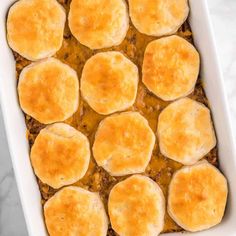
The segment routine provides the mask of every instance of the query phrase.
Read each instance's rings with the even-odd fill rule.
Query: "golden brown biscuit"
[[[79,187],[66,187],[56,193],[53,197],[48,200],[44,206],[44,214],[47,228],[50,236],[106,236],[108,227],[108,221],[104,206],[100,198],[98,193],[93,193]]]
[[[145,52],[142,70],[143,77],[142,78],[143,82],[151,92],[152,92],[157,96],[166,101],[170,101],[182,97],[186,96],[192,92],[195,86],[196,81],[199,73],[200,62],[199,55],[194,46],[184,39],[178,36],[170,36],[153,41],[149,43],[145,51]]]
[[[169,186],[168,207],[168,212],[175,222],[187,231],[191,231],[193,232],[207,229],[221,222],[224,212],[226,204],[228,191],[227,186],[227,182],[225,178],[218,169],[213,166],[206,161],[202,161],[192,166],[184,167],[176,172],[173,177]]]
[[[74,183],[83,177],[88,169],[90,157],[90,151],[89,142],[86,136],[72,127],[66,124],[62,123],[56,123],[45,128],[41,130],[34,143],[31,149],[31,162],[34,169],[35,173],[43,183],[45,183],[56,189],[61,187],[67,185]]]
[[[188,98],[183,98],[171,104],[164,109],[161,113],[159,117],[158,126],[157,131],[159,140],[160,150],[162,154],[169,158],[179,162],[185,165],[190,165],[195,163],[210,151],[216,144],[216,139],[212,123],[209,109],[202,104]]]
[[[33,61],[49,57],[55,54],[60,48],[62,44],[63,38],[64,27],[66,19],[65,11],[61,5],[55,0],[19,0],[11,7],[8,14],[7,23],[7,36],[9,44],[11,48],[22,56],[29,60]]]
[[[124,39],[126,35],[129,25],[129,20],[127,8],[126,4],[124,0],[72,0],[70,7],[69,18],[69,26],[72,33],[77,40],[82,44],[92,49],[96,49],[107,48],[113,46],[119,45]]]
[[[155,136],[149,125],[147,120],[137,112],[123,112],[125,113],[116,114],[106,118],[100,123],[98,129],[96,133],[93,147],[93,151],[94,157],[98,165],[101,166],[113,176],[121,176],[135,173],[139,173],[144,172],[151,158],[152,152],[155,142]]]
[[[165,206],[165,201],[164,196],[160,187],[151,179],[145,176],[139,175],[134,175],[115,185],[112,189],[109,196],[108,204],[108,208],[111,224],[116,233],[123,236],[157,236],[163,229],[164,224]]]
[[[21,107],[25,113],[31,116],[43,124],[47,124],[65,120],[71,116],[77,110],[79,103],[79,84],[77,75],[75,71],[67,65],[54,58],[50,58],[43,61],[31,64],[23,69],[20,75],[18,87],[19,98]]]
[[[163,0],[150,0],[146,1],[140,0],[129,0],[129,10],[131,19],[135,27],[142,33],[149,35],[156,36],[160,36],[174,34],[178,29],[184,22],[186,20],[189,13],[188,0],[169,0],[171,1]]]
[[[99,53],[89,59],[86,63],[83,70],[81,78],[81,91],[84,98],[93,109],[98,113],[106,115],[117,111],[121,111],[126,109],[133,105],[136,97],[137,92],[138,80],[138,67],[134,64],[122,54],[119,52],[102,52],[104,53]]]

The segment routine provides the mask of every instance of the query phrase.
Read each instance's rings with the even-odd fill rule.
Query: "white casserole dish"
[[[236,229],[235,225],[236,215],[236,185],[234,181],[236,181],[236,159],[229,117],[228,108],[224,91],[222,77],[217,58],[207,6],[205,0],[189,0],[191,9],[190,20],[196,46],[200,52],[202,65],[201,76],[203,79],[205,89],[211,108],[218,140],[220,167],[227,178],[229,183],[229,197],[225,216],[221,224],[209,230],[193,234],[204,236],[220,236],[224,235],[231,236],[236,235]],[[28,142],[26,138],[26,128],[23,114],[19,106],[16,89],[15,63],[12,53],[7,44],[5,27],[7,11],[14,0],[1,0],[0,13],[0,98],[10,152],[20,195],[29,235],[34,236],[43,236],[47,235],[43,219],[41,204],[40,202],[41,198],[35,176],[32,170],[29,157],[29,151]],[[177,236],[179,233],[169,235]]]

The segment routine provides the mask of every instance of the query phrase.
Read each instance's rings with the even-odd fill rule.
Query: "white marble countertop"
[[[223,71],[228,100],[230,106],[231,116],[234,131],[236,132],[236,16],[236,0],[207,0],[209,4],[212,22],[213,22],[214,31],[220,60]],[[15,181],[10,158],[7,146],[6,138],[3,124],[1,110],[0,113],[0,236],[28,236],[27,232],[21,206]]]

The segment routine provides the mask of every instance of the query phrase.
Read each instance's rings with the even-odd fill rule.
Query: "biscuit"
[[[150,91],[163,100],[167,101],[171,101],[189,95],[193,91],[198,77],[200,64],[200,60],[199,55],[197,51],[194,46],[184,39],[178,36],[171,36],[155,40],[149,43],[145,51],[143,64],[142,71],[142,81]]]
[[[163,229],[164,224],[165,206],[165,201],[164,196],[160,187],[151,179],[145,176],[139,175],[134,175],[115,185],[112,189],[109,196],[108,205],[108,210],[112,227],[116,232],[118,234],[124,236],[157,236]]]
[[[32,165],[35,173],[42,182],[47,184],[56,189],[66,185],[72,184],[76,182],[84,176],[87,170],[89,165],[90,155],[90,151],[89,142],[86,136],[72,127],[66,124],[62,123],[56,123],[45,128],[41,130],[34,143],[32,147],[30,156]]]
[[[108,223],[108,219],[102,202],[98,193],[93,193],[79,187],[65,187],[48,200],[44,206],[44,213],[46,225],[50,236],[105,236],[107,235]]]
[[[162,154],[169,158],[181,163],[185,165],[191,165],[195,163],[200,159],[204,157],[211,149],[215,147],[216,143],[216,139],[212,123],[209,109],[202,104],[188,98],[184,98],[172,103],[163,110],[159,116],[157,132],[158,134],[160,150]]]
[[[119,52],[102,52],[104,53],[99,53],[89,59],[86,63],[83,70],[81,78],[81,92],[83,97],[94,110],[98,113],[105,115],[124,110],[132,106],[135,101],[136,96],[137,92],[138,82],[138,70],[137,66]]]
[[[77,75],[75,71],[67,65],[54,58],[51,58],[32,64],[24,68],[21,73],[19,79],[18,89],[20,104],[23,111],[30,116],[42,123],[47,124],[65,120],[71,116],[77,110],[79,103],[79,83]]]
[[[189,12],[188,1],[186,0],[176,0],[172,1],[160,0],[149,0],[148,2],[141,0],[129,0],[129,11],[132,22],[137,29],[142,33],[149,35],[160,37],[160,36],[174,34],[180,27],[184,23],[188,16]]]
[[[126,35],[129,25],[129,21],[128,12],[126,4],[124,0],[72,0],[70,7],[69,18],[69,26],[72,33],[77,40],[82,44],[92,49],[97,49],[106,48],[118,45],[123,41]]]
[[[29,60],[34,61],[52,56],[61,48],[63,40],[64,24],[65,26],[66,16],[64,8],[55,0],[19,0],[11,7],[8,14],[7,23],[7,36],[8,42],[11,48],[25,58]]]
[[[168,205],[168,212],[175,222],[185,230],[193,232],[204,230],[214,226],[220,223],[224,214],[227,198],[228,189],[227,188],[227,182],[225,178],[218,169],[213,166],[206,161],[202,161],[192,166],[186,166],[176,172],[173,177],[169,186]]]
[[[113,176],[121,176],[131,174],[144,172],[151,158],[152,152],[155,142],[155,136],[149,125],[147,120],[137,112],[123,112],[125,113],[116,114],[106,118],[100,123],[95,135],[95,139],[93,147],[93,154],[96,161],[98,165],[102,167]]]

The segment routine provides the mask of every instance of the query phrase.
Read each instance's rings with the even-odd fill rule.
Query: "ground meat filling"
[[[147,44],[155,38],[141,34],[131,24],[125,39],[121,45],[107,49],[99,50],[92,50],[80,44],[71,34],[67,23],[64,34],[64,39],[62,47],[54,57],[69,65],[76,70],[80,79],[83,66],[90,57],[98,52],[113,50],[119,51],[123,53],[138,66],[140,74],[145,49]],[[113,177],[101,168],[97,166],[92,156],[89,167],[85,177],[73,185],[84,187],[87,190],[99,192],[104,202],[106,209],[109,194],[111,187],[126,177]],[[182,166],[182,165],[165,157],[161,154],[157,143],[156,143],[151,160],[146,170],[145,174],[158,183],[162,189],[165,196],[167,196],[168,186],[174,172]],[[160,113],[169,103],[163,101],[148,91],[141,81],[141,73],[140,75],[137,98],[135,104],[130,110],[140,112],[148,121],[151,128],[156,132],[157,124],[157,119]],[[75,114],[65,122],[87,135],[92,145],[94,139],[94,135],[97,129],[99,123],[105,116],[98,114],[90,108],[86,102],[81,97],[79,108]],[[25,118],[28,131],[27,134],[30,146],[32,146],[36,137],[41,129],[45,126],[26,114]],[[208,106],[207,98],[206,98],[200,78],[199,78],[194,91],[189,97],[202,103]],[[39,185],[42,197],[42,204],[55,194],[56,190],[38,180]],[[176,232],[183,230],[166,214],[164,232]],[[31,62],[14,53],[16,64],[17,78],[23,68]],[[178,35],[192,42],[192,33],[187,22],[178,30]],[[215,148],[204,157],[213,165],[218,166],[217,153],[217,149]],[[70,0],[58,0],[65,8],[68,15]],[[109,225],[108,236],[113,236],[117,235]]]

